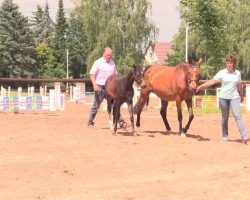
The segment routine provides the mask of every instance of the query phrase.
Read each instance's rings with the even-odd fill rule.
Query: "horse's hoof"
[[[113,125],[112,121],[109,121],[109,125],[111,132],[113,129]]]
[[[111,131],[113,135],[117,135],[117,131],[113,130],[115,129],[113,127]]]
[[[185,133],[182,132],[180,135],[181,137],[186,138],[187,137]]]
[[[136,133],[139,133],[135,135],[140,135],[141,133],[140,127],[137,127],[135,130]]]
[[[134,137],[136,137],[137,136],[136,131],[132,131]]]

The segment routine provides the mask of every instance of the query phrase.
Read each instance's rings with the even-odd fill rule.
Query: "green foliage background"
[[[145,63],[144,56],[149,45],[157,41],[158,28],[150,21],[151,4],[149,0],[111,0],[107,1],[99,0],[82,0],[80,6],[74,9],[68,18],[65,14],[63,0],[59,0],[57,15],[55,22],[50,18],[50,9],[48,3],[44,5],[38,5],[33,17],[29,19],[20,12],[18,6],[11,0],[4,0],[0,7],[0,77],[47,78],[66,78],[67,60],[69,72],[69,77],[74,78],[86,77],[94,61],[100,57],[104,48],[109,45],[113,50],[113,59],[116,63],[119,73],[126,74],[134,63]],[[235,55],[237,59],[237,67],[242,73],[242,77],[249,80],[250,76],[250,11],[249,0],[180,0],[181,25],[178,32],[174,37],[172,43],[174,52],[166,57],[166,64],[173,65],[185,61],[185,43],[186,25],[189,29],[188,36],[188,56],[194,60],[203,57],[202,74],[202,79],[210,79],[220,69],[224,67],[225,57],[230,53]],[[66,56],[67,49],[69,53],[68,61]]]
[[[180,14],[181,12],[182,23],[178,34],[176,34],[173,40],[174,53],[168,57],[168,64],[175,64],[184,61],[185,43],[185,30],[187,25],[189,30],[188,36],[189,49],[188,56],[191,58],[195,58],[202,57],[205,63],[202,72],[202,79],[210,79],[216,72],[225,67],[225,57],[229,54],[233,54],[237,59],[237,67],[242,73],[242,77],[249,80],[250,76],[250,7],[250,2],[246,0],[219,0],[215,1],[211,0],[180,0]]]

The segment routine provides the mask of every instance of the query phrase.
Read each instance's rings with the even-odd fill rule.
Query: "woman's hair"
[[[230,56],[229,54],[226,58],[226,62],[230,61],[234,63],[235,64],[236,64],[236,60],[234,56],[230,54]]]

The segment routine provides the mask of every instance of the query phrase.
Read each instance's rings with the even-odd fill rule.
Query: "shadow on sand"
[[[156,137],[155,134],[160,133],[158,134],[167,135],[178,135],[180,136],[179,132],[175,132],[171,131],[170,132],[164,131],[144,131],[140,133],[137,133],[137,136],[141,136],[147,134],[148,134],[148,137]],[[210,139],[208,138],[202,137],[201,135],[195,134],[188,134],[187,132],[186,137],[189,138],[196,139],[198,141],[210,141]],[[127,128],[128,129],[126,129],[122,131],[118,131],[117,134],[125,136],[133,136],[133,134],[131,130]]]

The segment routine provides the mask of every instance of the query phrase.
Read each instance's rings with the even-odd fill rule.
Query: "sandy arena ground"
[[[247,146],[241,143],[240,136],[233,117],[230,117],[230,141],[226,142],[222,141],[220,126],[220,114],[196,114],[186,139],[176,134],[178,127],[176,112],[170,110],[168,117],[173,133],[167,134],[159,114],[159,109],[151,108],[147,111],[142,113],[142,122],[141,133],[136,137],[131,136],[131,126],[126,130],[118,129],[118,136],[114,136],[109,132],[107,112],[100,109],[95,121],[95,128],[86,127],[90,106],[82,103],[67,103],[65,112],[33,111],[20,111],[19,115],[12,112],[0,111],[0,125],[1,129],[0,140],[0,200],[7,200],[138,200],[250,200],[250,140]],[[250,112],[242,114],[246,128],[250,133]],[[128,123],[128,110],[122,109],[123,115]],[[187,120],[187,115],[184,113],[184,124]]]

